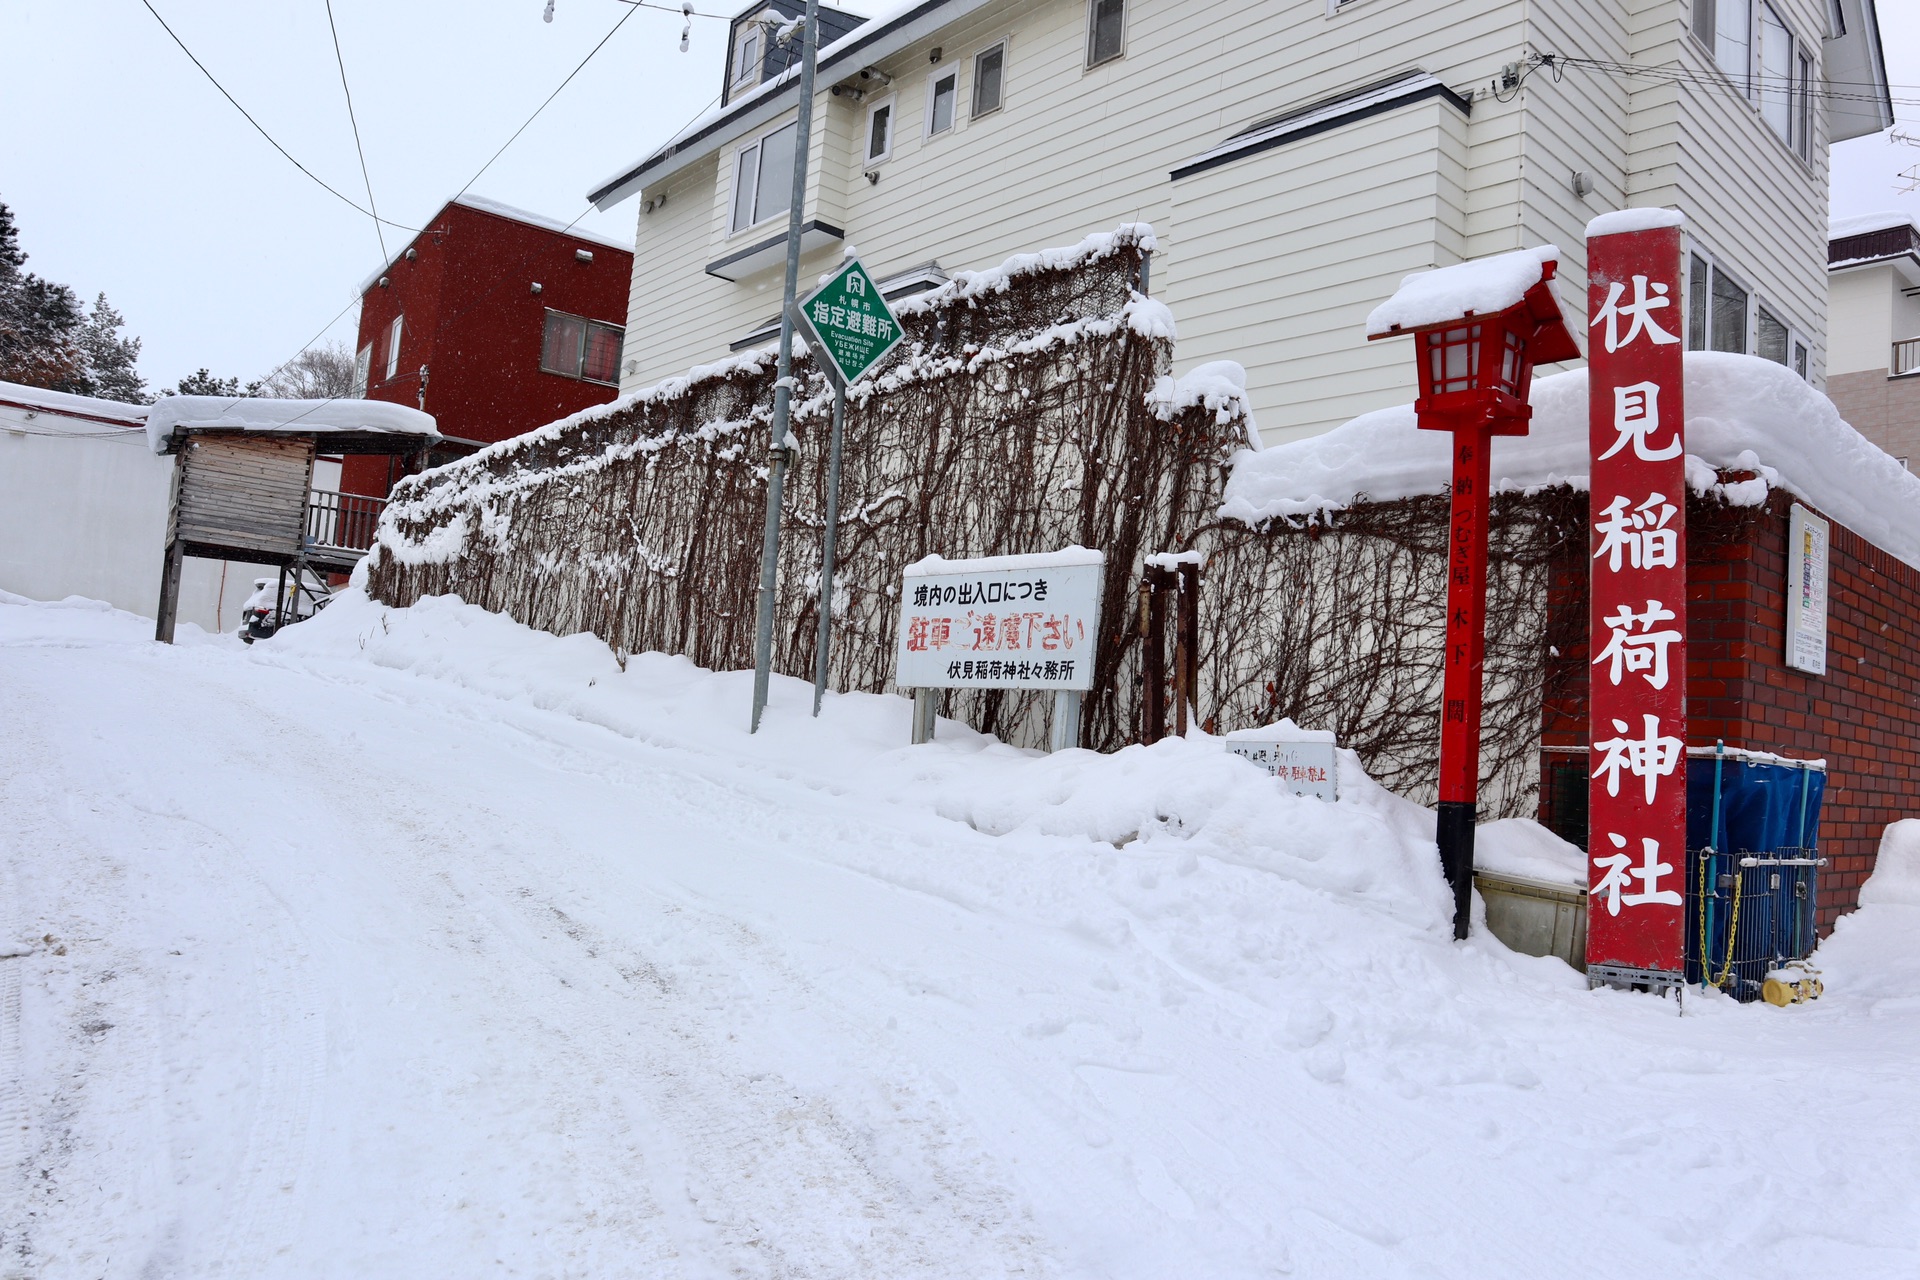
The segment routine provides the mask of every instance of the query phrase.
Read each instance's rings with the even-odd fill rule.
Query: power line
[[[516,281],[518,277],[503,273],[500,279],[484,294],[460,308],[450,313],[441,320],[443,324],[452,322],[470,313],[483,305],[503,288]],[[311,339],[280,366],[261,380],[264,384],[279,372],[289,366],[324,336],[346,311],[359,304],[361,300],[357,295]],[[669,136],[676,136],[686,128],[706,114],[719,100],[720,95],[716,94],[708,103],[696,110],[686,123]],[[619,28],[621,24],[617,23],[602,39],[567,79],[570,81],[587,63]],[[594,205],[590,203],[571,219],[558,234],[567,234],[582,219],[593,211]],[[389,379],[383,379],[377,384],[372,383],[370,378],[370,385],[385,386],[419,376],[417,371],[409,373],[399,374]],[[343,398],[336,396],[328,398],[289,421],[288,425],[329,404]],[[504,144],[467,185],[470,186],[506,148]],[[661,8],[657,5],[642,5],[636,0],[622,0],[622,2],[638,7]],[[533,115],[537,116],[559,91],[557,88]],[[531,123],[533,117],[529,117],[528,121],[520,127],[522,131]],[[669,12],[679,12],[679,9],[673,9]],[[514,137],[518,137],[520,131],[516,131]],[[696,14],[695,16],[717,16]],[[468,188],[462,187],[462,194]],[[564,80],[560,88],[565,88]],[[627,16],[631,16],[631,10]],[[623,16],[621,23],[625,21]],[[512,142],[510,137],[508,144]]]
[[[454,199],[465,193],[535,120],[638,10],[637,0],[626,0],[632,5],[568,75],[456,193]]]
[[[384,234],[378,214],[367,164],[353,106],[334,16],[330,0],[325,0],[325,6],[350,122],[368,196],[369,208],[383,260],[387,260],[388,256],[384,241]]]
[[[1622,78],[1659,80],[1722,91],[1744,98],[1751,95],[1717,69],[1693,69],[1674,63],[1651,66],[1575,56],[1546,56],[1539,65],[1563,65]],[[1802,94],[1837,102],[1889,103],[1898,106],[1920,106],[1920,97],[1892,97],[1892,89],[1920,90],[1920,86],[1887,86],[1888,94],[1869,91],[1863,82],[1823,81],[1821,87],[1805,87],[1782,80],[1775,87],[1762,82],[1758,91],[1763,94]],[[1830,87],[1836,85],[1851,86],[1847,88]]]
[[[362,207],[326,182],[300,162],[266,131],[261,124],[227,91],[156,10],[150,0],[141,0],[142,4],[205,77],[269,144],[301,172],[326,191],[356,211],[401,230],[418,231],[380,218],[373,211]]]

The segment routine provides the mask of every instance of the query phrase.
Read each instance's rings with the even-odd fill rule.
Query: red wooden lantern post
[[[1469,927],[1479,764],[1484,656],[1491,437],[1526,434],[1531,413],[1527,398],[1534,365],[1580,357],[1550,285],[1556,270],[1558,252],[1550,247],[1500,255],[1406,277],[1399,291],[1368,318],[1369,339],[1413,335],[1420,391],[1415,406],[1419,428],[1452,432],[1454,447],[1437,839],[1443,870],[1454,893],[1454,937],[1464,940]]]

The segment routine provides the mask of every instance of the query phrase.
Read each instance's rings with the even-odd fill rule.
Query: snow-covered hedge
[[[899,309],[908,340],[849,396],[841,493],[833,678],[838,688],[890,688],[898,585],[903,568],[927,555],[965,557],[1044,552],[1074,543],[1102,548],[1110,568],[1097,660],[1099,678],[1083,719],[1089,745],[1116,746],[1136,734],[1132,572],[1146,554],[1183,547],[1216,513],[1226,458],[1253,439],[1239,368],[1210,364],[1182,381],[1168,377],[1175,333],[1172,313],[1134,288],[1153,243],[1151,227],[1130,224],[1065,248],[1018,256],[992,271],[967,273]],[[665,650],[720,670],[750,664],[775,366],[771,349],[742,354],[560,421],[399,485],[365,569],[370,593],[391,604],[449,592],[557,634],[591,631],[619,651]],[[787,477],[775,665],[794,674],[812,671],[831,390],[802,356],[791,431],[799,452]],[[1045,732],[1037,697],[986,692],[955,695],[949,712],[1016,741]]]

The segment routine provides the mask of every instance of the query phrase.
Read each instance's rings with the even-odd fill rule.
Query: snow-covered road
[[[1591,993],[1564,965],[1446,940],[1445,897],[1414,810],[1357,781],[1339,806],[1285,797],[1211,741],[1034,758],[946,726],[933,748],[907,749],[904,701],[850,696],[809,721],[804,687],[782,681],[765,734],[744,735],[745,680],[646,655],[621,667],[597,641],[545,637],[448,600],[389,612],[351,597],[271,644],[152,645],[146,622],[93,607],[0,605],[0,956],[0,1276],[74,1277],[1704,1276],[1910,1276],[1920,1272],[1920,1114],[1911,1089],[1920,1037],[1920,894],[1854,916],[1824,952],[1830,995],[1791,1011]]]

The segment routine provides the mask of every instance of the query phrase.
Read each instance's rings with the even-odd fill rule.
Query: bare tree
[[[356,395],[355,360],[352,352],[343,341],[327,345],[308,348],[256,385],[251,394],[268,398],[303,399],[327,399],[350,398]]]

